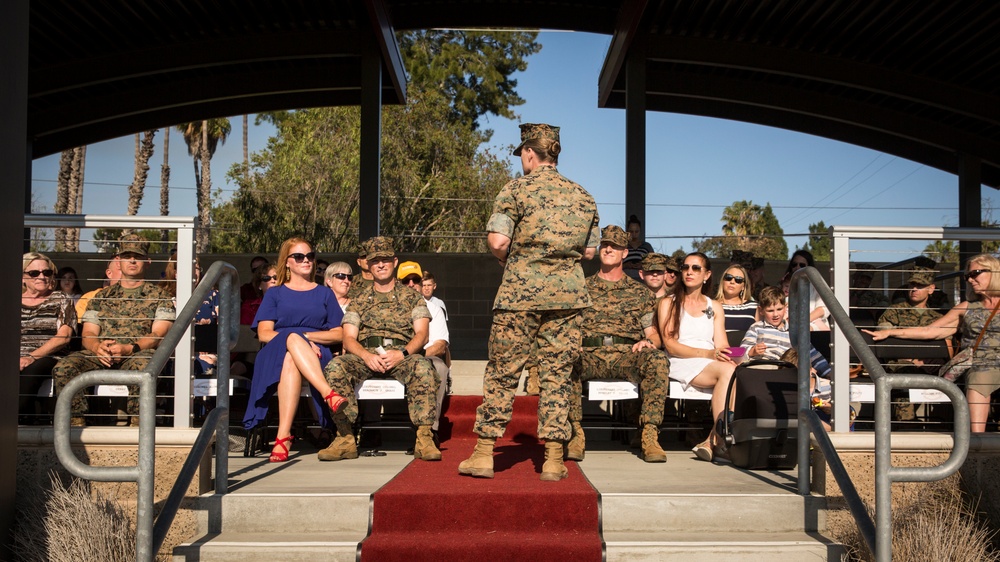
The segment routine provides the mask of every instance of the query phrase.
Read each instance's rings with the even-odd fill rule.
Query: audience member
[[[257,285],[252,280],[243,284],[240,288],[240,294],[241,302],[245,302],[263,296]],[[258,268],[268,262],[267,258],[260,256],[256,256],[251,259],[250,265],[251,277],[256,272]]]
[[[356,261],[360,269],[360,275],[356,275],[353,280],[348,297],[352,299],[371,286],[373,282],[373,277],[367,261],[367,257],[370,241],[366,240],[359,244],[358,257]]]
[[[265,293],[270,289],[278,286],[277,266],[273,263],[265,261],[255,270],[248,284],[251,285],[252,292],[247,292],[251,297],[241,300],[240,323],[243,325],[252,325],[262,301]]]
[[[423,270],[417,262],[404,262],[398,267],[397,278],[402,277],[406,285],[420,293],[431,314],[429,329],[428,341],[424,346],[424,356],[431,362],[439,376],[440,382],[437,394],[437,417],[432,425],[432,431],[437,433],[444,399],[450,385],[450,366],[451,362],[449,349],[450,337],[447,322],[447,312],[441,300],[433,297],[431,289],[431,299],[424,297],[423,283],[428,279],[428,274],[433,283],[433,275]],[[412,281],[413,273],[418,273],[419,282],[415,283],[406,281]]]
[[[712,390],[711,404],[713,419],[717,422],[727,410],[726,395],[729,383],[736,366],[729,354],[729,346],[725,330],[725,316],[721,304],[713,300],[706,294],[711,278],[711,265],[708,257],[698,251],[687,255],[681,265],[681,283],[673,295],[660,301],[658,307],[659,331],[670,359],[670,378],[680,381],[686,389],[691,386]],[[724,445],[714,426],[706,440],[695,447],[692,451],[702,460],[725,459]]]
[[[437,418],[436,397],[440,383],[436,372],[429,362],[420,355],[428,339],[430,313],[422,297],[396,281],[395,269],[398,264],[390,238],[376,236],[367,242],[366,260],[374,281],[353,298],[343,320],[344,346],[345,354],[335,358],[326,366],[325,375],[332,388],[347,396],[347,404],[343,411],[335,415],[337,435],[332,444],[318,454],[322,462],[358,458],[357,445],[352,426],[358,414],[355,390],[362,382],[371,377],[390,376],[404,385],[411,422],[418,427],[413,457],[428,461],[441,460],[441,453],[434,444],[431,426]]]
[[[744,334],[749,327],[760,318],[757,303],[752,299],[753,290],[752,283],[747,271],[741,264],[731,264],[726,270],[718,287],[715,298],[722,306],[725,313],[725,328],[727,333],[735,333]]]
[[[177,279],[176,250],[172,250],[170,254],[165,266],[158,285],[165,293],[169,294],[176,304],[177,286]]]
[[[849,298],[849,312],[854,323],[859,327],[874,327],[877,320],[883,313],[889,302],[880,289],[871,289],[875,266],[868,263],[858,263],[853,266],[854,271],[851,276]]]
[[[746,359],[750,360],[759,358],[771,360],[780,360],[785,351],[792,347],[787,316],[787,306],[785,297],[779,289],[774,287],[766,287],[761,292],[761,299],[758,304],[761,319],[749,327],[740,345],[746,350]],[[830,363],[812,346],[810,352],[810,362],[819,375],[825,378],[829,377],[831,370]]]
[[[219,315],[219,292],[216,287],[203,299],[194,319],[195,324],[204,325],[217,324]],[[199,352],[195,362],[194,376],[214,376],[218,358],[215,353]],[[200,282],[202,271],[200,261],[196,260],[193,269],[195,287]]]
[[[315,266],[315,283],[322,285],[325,283],[325,273],[329,265],[328,261],[321,259],[317,259]]]
[[[731,253],[731,263],[735,263],[741,265],[748,274],[748,278],[752,289],[751,296],[753,301],[758,301],[761,290],[767,285],[764,280],[764,259],[760,257],[756,257],[753,253],[740,250],[733,250]]]
[[[574,365],[573,378],[574,392],[570,404],[570,420],[574,433],[566,448],[566,459],[583,461],[585,453],[585,434],[582,425],[582,382],[597,378],[615,378],[630,381],[638,386],[642,405],[638,421],[641,432],[641,458],[646,462],[666,462],[666,455],[659,444],[659,427],[662,423],[665,403],[669,393],[669,358],[659,349],[659,336],[653,318],[657,300],[647,289],[624,274],[622,263],[628,252],[628,236],[619,226],[609,225],[603,229],[599,250],[600,270],[585,280],[592,306],[582,312],[582,352]]]
[[[650,252],[641,260],[641,268],[639,271],[639,278],[646,287],[653,292],[655,298],[658,300],[670,294],[673,283],[667,283],[666,277],[668,261],[672,259],[660,253]],[[676,274],[672,274],[674,281],[676,281]]]
[[[56,285],[54,279],[56,267],[53,261],[44,254],[32,252],[22,255],[22,292],[20,338],[19,412],[24,422],[33,422],[34,408],[38,391],[45,380],[52,376],[52,370],[59,358],[65,355],[67,346],[76,330],[77,322],[75,308],[71,297],[60,290],[54,290]]]
[[[324,276],[326,286],[330,287],[333,292],[342,311],[346,313],[346,310],[350,302],[349,292],[353,284],[354,275],[351,266],[345,262],[335,262],[327,267]]]
[[[82,351],[72,353],[59,361],[53,371],[56,394],[60,393],[67,383],[81,373],[99,369],[144,370],[155,350],[174,321],[175,312],[171,297],[153,283],[145,281],[144,274],[150,263],[148,256],[149,242],[132,233],[121,238],[117,255],[121,270],[121,280],[116,284],[105,288],[98,298],[90,300],[82,319]],[[72,397],[71,410],[72,414],[71,425],[78,426],[87,425],[84,416],[88,412],[87,402],[80,392]],[[138,426],[138,385],[130,385],[126,413],[131,416],[130,425]]]
[[[424,270],[423,273],[423,280],[421,284],[421,293],[426,302],[433,303],[443,310],[445,319],[447,322],[448,314],[445,303],[434,295],[434,293],[437,289],[436,277],[429,271]]]
[[[346,405],[346,400],[328,385],[321,370],[332,358],[331,345],[342,342],[341,311],[332,292],[314,281],[313,269],[315,256],[312,246],[302,238],[292,237],[282,242],[276,268],[278,286],[266,291],[252,326],[257,332],[259,340],[265,344],[257,355],[248,408],[243,420],[244,428],[250,429],[265,421],[270,397],[278,391],[278,429],[269,462],[285,462],[288,458],[292,441],[291,428],[298,406],[303,378],[311,387],[311,398],[325,428],[331,426],[323,403],[335,413]]]
[[[57,289],[72,299],[75,306],[83,294],[83,292],[75,269],[71,267],[66,266],[59,269],[56,275],[58,283]]]
[[[642,260],[648,253],[653,252],[652,246],[648,243],[644,241],[641,224],[637,216],[633,214],[629,218],[626,227],[629,236],[628,255],[625,259],[623,266],[625,273],[635,280],[639,280],[639,274]]]
[[[117,256],[107,262],[105,273],[105,278],[102,287],[93,290],[83,294],[76,302],[76,317],[78,322],[82,322],[83,316],[91,299],[95,298],[96,295],[105,288],[118,283],[121,277],[121,263]]]
[[[828,320],[830,313],[823,304],[814,286],[810,285],[810,314],[809,318],[811,331],[830,331],[830,326]],[[789,294],[789,290],[784,290],[784,285],[791,282],[791,275],[799,269],[807,267],[815,267],[815,261],[812,254],[809,251],[800,249],[793,253],[792,257],[789,262],[785,275],[782,279],[782,284],[785,295]]]
[[[829,380],[819,377],[815,368],[810,366],[810,385],[811,403],[825,429],[828,431],[832,430],[832,426],[830,425],[832,405],[832,387]],[[789,363],[793,365],[798,366],[799,357],[796,348],[790,347],[781,355],[780,360]],[[855,416],[853,405],[851,408],[851,421]]]

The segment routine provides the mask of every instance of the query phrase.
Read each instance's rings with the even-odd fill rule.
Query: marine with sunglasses
[[[77,328],[76,312],[72,298],[62,291],[54,290],[56,286],[54,275],[57,269],[53,261],[43,254],[32,252],[23,255],[22,268],[21,334],[20,343],[19,414],[23,416],[22,423],[34,423],[34,404],[39,388],[45,380],[51,377],[51,373],[59,358],[66,354],[66,347]]]
[[[945,339],[961,331],[961,349],[974,348],[971,365],[965,373],[971,425],[971,432],[985,432],[990,409],[990,395],[1000,388],[1000,318],[994,317],[1000,308],[1000,260],[990,254],[979,254],[968,260],[964,276],[968,286],[966,292],[968,299],[958,304],[944,315],[928,325],[920,327],[894,328],[872,331],[865,330],[876,342],[891,337],[921,340]]]
[[[172,297],[154,283],[145,281],[144,274],[150,263],[148,255],[149,242],[134,234],[121,238],[117,255],[121,270],[121,278],[117,284],[107,287],[89,302],[82,318],[82,351],[72,353],[59,361],[53,371],[55,393],[59,394],[68,382],[81,373],[101,369],[143,370],[174,321],[175,311]],[[88,405],[82,393],[76,393],[71,402],[71,425],[84,426]],[[126,409],[132,426],[138,426],[138,385],[130,385]]]

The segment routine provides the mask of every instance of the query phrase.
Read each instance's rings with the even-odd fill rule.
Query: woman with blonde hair
[[[944,339],[961,330],[961,348],[974,350],[965,372],[967,385],[966,393],[969,406],[972,432],[984,432],[989,414],[991,394],[1000,388],[1000,317],[994,318],[1000,308],[1000,260],[990,254],[979,254],[969,259],[964,275],[968,285],[967,289],[968,299],[958,304],[945,315],[926,326],[920,327],[882,329],[874,332],[866,330],[877,342],[889,337],[924,340]]]
[[[747,271],[742,265],[733,263],[726,269],[719,284],[714,298],[721,304],[725,314],[725,328],[727,333],[738,332],[741,337],[753,323],[760,319],[757,304],[753,297],[753,286]]]
[[[346,400],[329,386],[323,374],[323,368],[332,357],[331,345],[342,343],[341,321],[343,314],[332,291],[315,283],[313,271],[316,255],[311,245],[302,238],[292,237],[282,242],[276,267],[277,285],[265,293],[251,328],[257,331],[258,339],[265,344],[257,355],[251,389],[250,400],[244,420],[244,428],[251,429],[266,419],[270,397],[276,390],[278,395],[279,417],[275,443],[270,458],[271,463],[287,461],[292,440],[291,429],[299,401],[303,379],[312,387],[311,396],[326,428],[333,428],[333,423],[322,403],[335,413],[346,404]]]
[[[343,311],[345,311],[350,301],[348,294],[350,289],[353,284],[353,271],[351,267],[348,263],[340,261],[329,265],[324,273],[324,282],[326,286],[330,287],[336,296],[337,301]]]

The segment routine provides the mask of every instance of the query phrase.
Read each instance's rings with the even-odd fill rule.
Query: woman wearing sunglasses
[[[324,276],[326,286],[330,287],[333,292],[342,311],[345,311],[350,301],[348,294],[353,284],[353,272],[351,266],[345,262],[335,262],[327,267]]]
[[[810,331],[829,331],[830,327],[828,319],[830,314],[825,306],[824,306],[815,289],[810,284]],[[792,274],[801,269],[808,267],[815,267],[815,261],[813,256],[808,250],[797,250],[792,256],[781,282],[783,289],[785,283],[790,283]]]
[[[718,287],[715,298],[722,306],[725,316],[725,328],[727,333],[739,333],[740,339],[752,324],[760,319],[757,304],[753,298],[753,287],[747,271],[741,264],[731,264],[726,270]]]
[[[972,432],[984,432],[990,409],[990,395],[1000,388],[1000,318],[993,317],[1000,306],[1000,260],[990,254],[981,254],[971,258],[967,263],[965,278],[968,284],[967,290],[968,300],[961,302],[942,317],[924,327],[894,328],[874,331],[863,330],[871,335],[876,342],[889,337],[924,340],[944,339],[953,335],[961,329],[961,349],[975,347],[971,367],[966,371],[968,399]]]
[[[331,346],[342,342],[341,322],[343,315],[334,295],[329,289],[314,282],[315,252],[309,243],[297,236],[282,242],[276,268],[277,286],[265,293],[252,325],[264,346],[257,355],[247,411],[243,421],[247,430],[265,421],[270,397],[277,390],[279,411],[276,439],[270,458],[271,463],[287,461],[292,440],[291,429],[299,401],[303,379],[311,386],[311,396],[321,417],[321,425],[328,429],[334,426],[323,403],[334,413],[342,408],[347,401],[331,389],[323,374],[323,368],[332,357]]]
[[[711,405],[714,420],[718,420],[727,410],[725,399],[728,386],[736,365],[729,355],[729,344],[725,329],[725,315],[721,304],[709,298],[707,292],[711,277],[710,261],[702,252],[687,254],[681,265],[680,282],[672,295],[661,300],[658,306],[659,330],[670,359],[670,378],[680,381],[687,388],[692,386],[712,391]],[[692,450],[701,460],[711,461],[716,458],[724,458],[723,444],[714,427],[707,439]]]
[[[240,324],[248,326],[252,324],[260,305],[267,290],[277,286],[277,272],[275,263],[265,261],[254,270],[251,280],[249,284],[254,292],[252,298],[245,298],[241,303]]]
[[[51,371],[60,357],[66,353],[66,347],[75,331],[77,321],[73,298],[56,289],[55,276],[57,269],[53,261],[43,254],[31,252],[23,255],[20,356],[19,413],[25,416],[33,415],[35,398],[42,383],[51,376]],[[29,416],[23,421],[31,421]]]

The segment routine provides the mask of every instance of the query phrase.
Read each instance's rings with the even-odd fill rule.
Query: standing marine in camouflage
[[[502,435],[512,415],[514,395],[523,367],[536,344],[540,392],[538,411],[538,436],[545,441],[545,458],[540,479],[555,482],[569,475],[563,463],[564,445],[571,437],[568,413],[572,392],[571,371],[580,349],[580,310],[590,305],[580,261],[594,256],[600,233],[597,209],[593,197],[582,187],[559,174],[556,167],[561,147],[558,127],[542,124],[521,124],[521,143],[513,153],[521,158],[523,176],[508,183],[497,195],[487,228],[489,248],[504,267],[503,279],[495,300],[487,366],[485,371],[483,404],[478,408],[475,432],[480,436],[472,456],[459,465],[459,474],[492,479],[494,441]]]
[[[366,260],[373,277],[373,283],[352,299],[342,321],[344,355],[333,358],[326,366],[324,374],[332,389],[348,399],[348,405],[333,416],[338,434],[329,447],[319,452],[318,460],[331,461],[358,458],[358,452],[352,426],[359,412],[354,390],[367,378],[387,376],[394,378],[405,386],[407,403],[411,422],[418,427],[413,457],[427,461],[441,460],[442,454],[434,444],[431,427],[436,419],[436,400],[440,379],[432,364],[421,355],[428,340],[431,315],[420,293],[396,282],[395,269],[398,264],[390,238],[376,236],[367,242]]]
[[[650,290],[624,273],[623,261],[628,252],[628,235],[620,226],[610,225],[603,229],[599,250],[600,270],[586,279],[586,286],[593,306],[582,312],[582,350],[573,372],[574,394],[570,414],[574,434],[567,446],[566,459],[582,461],[585,453],[585,437],[582,425],[582,382],[599,378],[612,378],[630,381],[638,386],[642,406],[639,417],[642,457],[646,462],[666,462],[666,455],[658,443],[659,429],[663,419],[664,406],[669,392],[669,358],[660,348],[658,329],[653,320],[657,300]]]
[[[121,239],[117,256],[121,269],[121,278],[118,283],[106,288],[90,301],[82,318],[82,351],[72,353],[59,361],[53,370],[53,377],[57,395],[71,379],[84,372],[101,369],[144,370],[155,350],[171,326],[175,317],[173,298],[159,287],[144,280],[145,269],[149,265],[148,252],[149,242],[133,234]],[[87,404],[83,394],[73,395],[71,425],[84,427]],[[131,418],[130,425],[138,426],[138,386],[130,386],[127,411]]]

